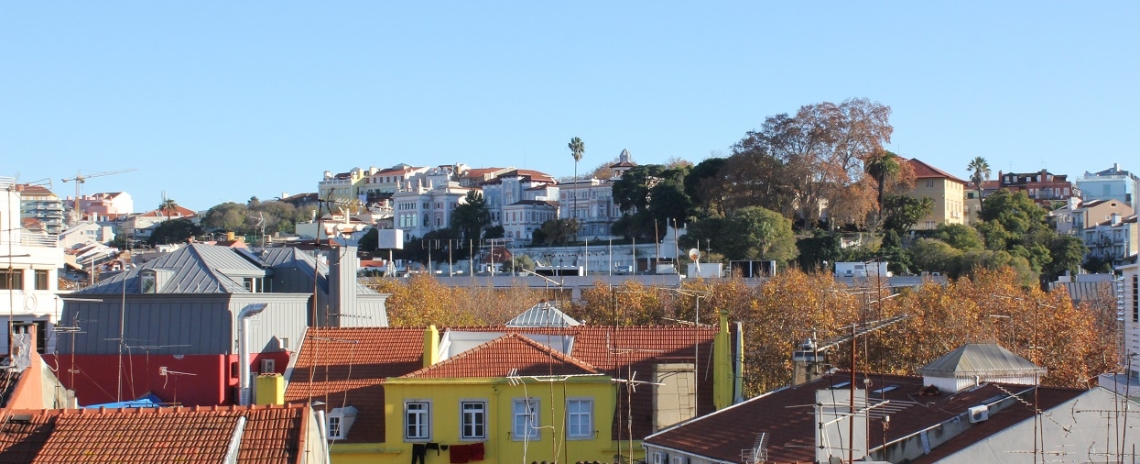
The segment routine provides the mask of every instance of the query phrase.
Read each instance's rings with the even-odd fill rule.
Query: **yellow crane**
[[[102,172],[84,175],[78,171],[75,177],[62,179],[63,183],[71,182],[75,182],[75,192],[73,208],[71,215],[71,224],[77,224],[81,217],[80,208],[80,200],[81,186],[89,178],[105,176],[135,171],[138,169],[132,168],[119,170]]]

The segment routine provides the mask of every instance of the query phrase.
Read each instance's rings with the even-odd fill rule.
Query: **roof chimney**
[[[357,309],[357,274],[358,262],[356,246],[348,245],[332,249],[329,254],[329,272],[328,277],[331,305],[330,309],[338,315],[335,319],[326,315],[325,324],[340,325],[331,321],[339,321],[341,316],[351,313]]]
[[[429,367],[439,361],[439,333],[437,329],[433,324],[424,331],[423,367]]]

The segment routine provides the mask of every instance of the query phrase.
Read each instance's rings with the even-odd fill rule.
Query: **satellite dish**
[[[700,257],[700,253],[698,249],[694,248],[693,248],[689,250],[688,255],[690,259],[694,261],[698,261]]]

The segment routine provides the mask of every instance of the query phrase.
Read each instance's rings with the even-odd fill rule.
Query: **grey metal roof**
[[[286,267],[293,267],[308,275],[312,275],[314,262],[317,262],[318,282],[320,289],[328,293],[328,266],[326,262],[320,262],[316,261],[311,251],[305,251],[291,247],[276,247],[274,248],[266,248],[255,254],[268,266],[273,268]],[[376,294],[377,292],[357,282],[357,294]]]
[[[1062,288],[1066,290],[1071,298],[1074,302],[1102,300],[1111,301],[1115,300],[1115,293],[1112,281],[1101,281],[1097,282],[1076,282],[1058,283],[1053,288]]]
[[[265,276],[265,270],[237,253],[232,248],[201,244],[188,244],[188,245],[144,264],[126,273],[121,273],[77,293],[86,294],[110,294],[124,292],[123,283],[126,279],[126,293],[139,293],[139,280],[135,278],[141,270],[151,269],[169,272],[162,287],[156,293],[249,293],[241,282],[232,277],[250,276]]]
[[[559,310],[553,305],[546,301],[542,301],[504,324],[508,327],[559,327],[578,326],[580,323]]]
[[[925,376],[948,378],[980,376],[1031,376],[1035,374],[1043,375],[1046,370],[996,344],[967,344],[936,360],[919,370],[919,373]]]

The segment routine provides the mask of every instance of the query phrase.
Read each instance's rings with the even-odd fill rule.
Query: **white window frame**
[[[431,400],[421,399],[410,399],[404,401],[403,422],[403,434],[405,442],[424,442],[431,441],[432,435],[432,422],[431,418],[432,404]],[[423,406],[422,412],[417,412],[416,415],[421,417],[422,423],[419,427],[423,429],[422,434],[413,436],[409,434],[409,421],[411,414],[410,406]]]
[[[567,398],[566,411],[566,431],[568,440],[581,440],[592,439],[594,436],[594,402],[593,398],[585,397],[573,397]],[[571,405],[576,403],[585,405],[585,411],[574,412]],[[577,427],[585,427],[580,430],[575,430],[576,425],[573,420],[575,417],[584,418],[585,424],[577,424]]]
[[[328,439],[344,439],[342,425],[342,416],[327,416],[328,428]]]
[[[513,441],[537,441],[540,437],[539,431],[540,421],[539,411],[540,403],[539,398],[532,397],[528,398],[516,398],[512,400],[512,408],[511,412],[512,422],[512,431],[511,436]],[[529,413],[521,410],[520,406],[524,408],[529,407]]]
[[[480,441],[485,440],[487,436],[488,418],[488,401],[484,399],[464,399],[459,401],[459,416],[460,440],[465,441]],[[481,410],[477,412],[472,411],[470,415],[481,414],[481,424],[477,424],[482,428],[482,434],[473,433],[469,434],[467,421],[469,414],[466,408],[469,405],[477,405],[481,406]]]

